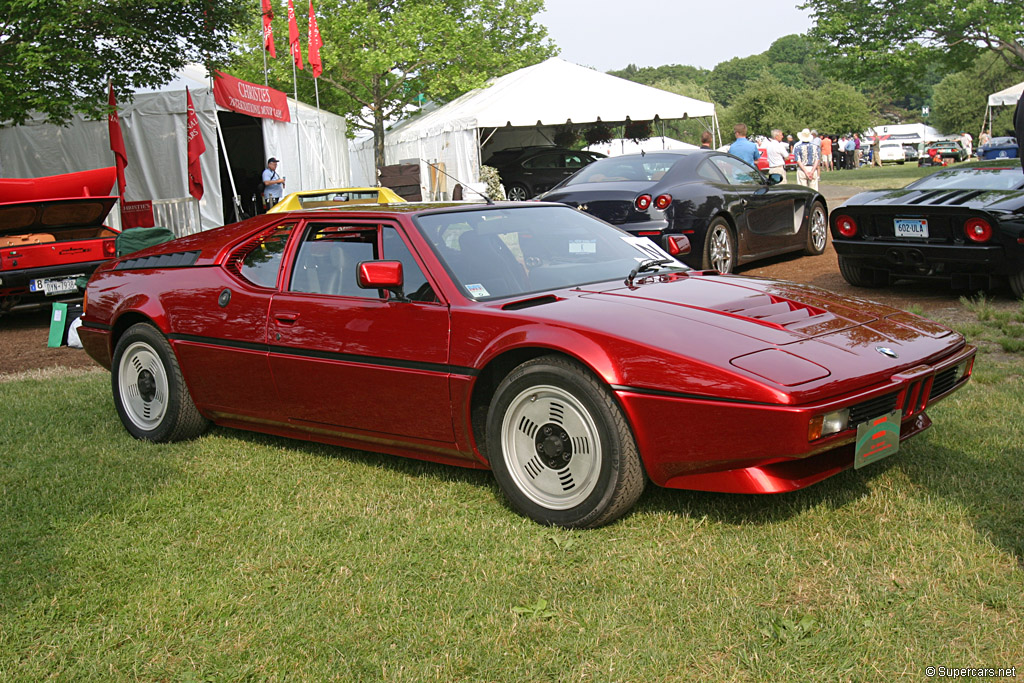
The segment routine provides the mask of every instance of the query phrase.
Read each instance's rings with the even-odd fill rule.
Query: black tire
[[[704,243],[703,270],[717,270],[722,273],[731,273],[736,265],[736,239],[727,221],[720,217],[713,219],[706,232]]]
[[[847,259],[841,256],[838,259],[840,272],[844,279],[850,284],[857,287],[872,288],[876,288],[884,286],[888,283],[888,278],[885,273],[853,264]]]
[[[156,442],[174,442],[198,437],[208,426],[210,422],[200,415],[192,400],[173,351],[165,337],[150,323],[138,323],[129,328],[117,342],[111,368],[111,378],[114,401],[120,418],[127,431],[136,438]]]
[[[508,200],[513,201],[524,201],[530,199],[530,193],[528,188],[524,185],[520,183],[511,183],[507,189],[506,194]]]
[[[810,213],[808,217],[807,234],[807,239],[804,252],[809,255],[819,255],[824,253],[827,244],[829,229],[827,212],[823,203],[819,201],[815,201],[812,205]]]
[[[1022,299],[1024,299],[1024,270],[1023,270],[1009,276],[1008,280],[1012,291],[1015,297]]]
[[[548,355],[521,364],[500,383],[490,405],[487,418],[487,453],[495,478],[514,509],[539,523],[570,528],[594,528],[611,522],[631,509],[644,490],[646,477],[630,427],[609,389],[580,364],[562,356]]]

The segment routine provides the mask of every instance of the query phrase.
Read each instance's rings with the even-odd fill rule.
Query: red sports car
[[[797,284],[690,270],[654,244],[565,205],[539,203],[405,204],[272,214],[169,242],[103,266],[89,282],[81,340],[91,356],[111,371],[114,402],[125,428],[137,438],[163,442],[187,439],[216,424],[490,470],[515,508],[541,523],[592,528],[617,518],[633,506],[648,480],[665,487],[744,493],[788,492],[896,452],[901,442],[931,426],[924,410],[967,383],[976,353],[959,334],[915,315]]]
[[[93,273],[100,263],[114,257],[117,232],[102,223],[118,197],[106,196],[115,182],[115,168],[110,168],[40,178],[0,179],[0,315],[18,304],[78,293],[76,278]]]

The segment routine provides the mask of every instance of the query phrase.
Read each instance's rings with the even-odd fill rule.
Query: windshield
[[[940,171],[919,180],[907,186],[907,189],[964,189],[987,190],[1011,190],[1024,188],[1024,173],[1020,166],[1008,169],[1002,168],[983,168],[948,170]]]
[[[644,154],[600,159],[587,166],[566,182],[563,187],[587,183],[599,183],[633,181],[650,182],[659,180],[677,163],[684,159],[680,155],[662,154]]]
[[[453,279],[466,295],[477,300],[517,296],[605,281],[622,280],[644,261],[668,259],[668,268],[687,269],[650,240],[632,235],[572,208],[555,206],[537,206],[464,211],[418,216],[416,222]]]

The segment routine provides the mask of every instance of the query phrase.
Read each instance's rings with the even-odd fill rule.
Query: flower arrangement
[[[584,137],[588,144],[591,145],[609,142],[615,137],[610,127],[599,121],[592,125],[584,131]]]
[[[480,177],[481,182],[486,183],[487,187],[486,193],[489,198],[494,201],[501,201],[505,199],[505,196],[498,171],[493,167],[485,165],[481,166]]]
[[[627,119],[624,128],[624,137],[634,142],[639,142],[651,138],[652,126],[652,121],[631,121]]]

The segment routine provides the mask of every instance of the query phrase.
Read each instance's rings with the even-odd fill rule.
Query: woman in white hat
[[[821,157],[820,148],[812,143],[813,136],[810,130],[806,128],[798,133],[799,142],[794,147],[794,155],[797,166],[797,183],[817,191],[820,172]]]

